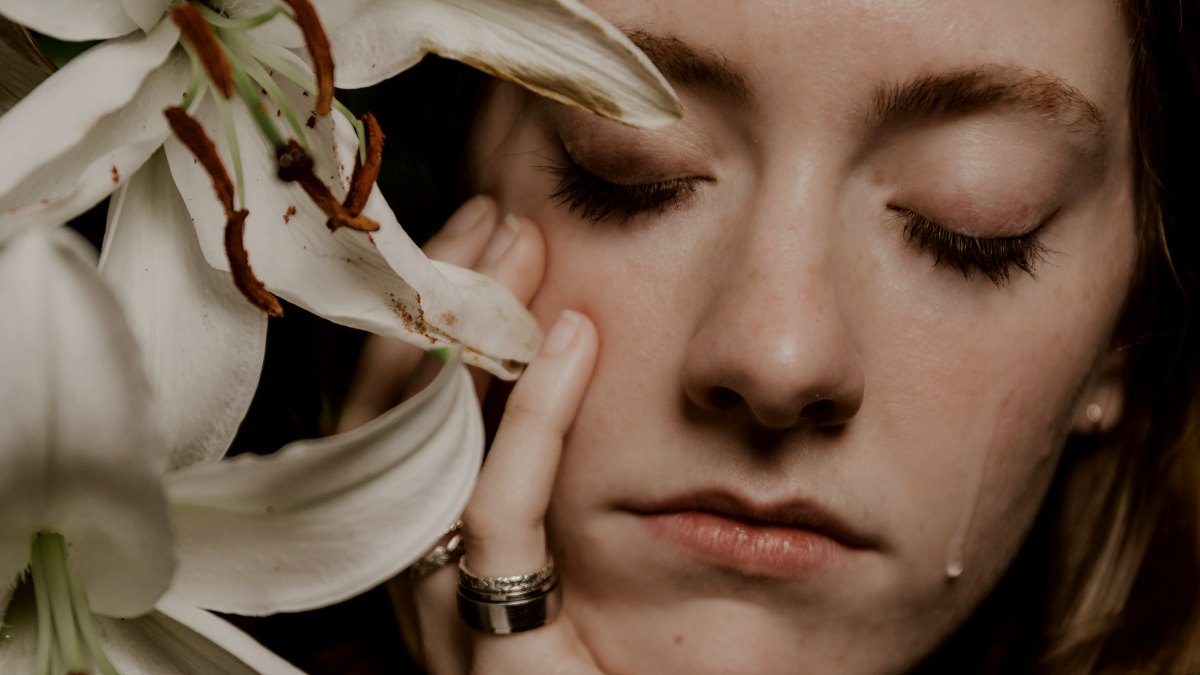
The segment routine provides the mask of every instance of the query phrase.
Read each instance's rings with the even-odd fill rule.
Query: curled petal
[[[170,469],[218,459],[224,454],[249,406],[259,378],[264,357],[267,326],[266,316],[238,293],[229,274],[209,267],[200,251],[193,224],[173,182],[161,151],[136,173],[111,201],[100,266],[101,272],[125,308],[128,321],[143,350],[146,371],[154,391],[167,442]]]
[[[426,551],[466,505],[482,458],[483,436],[482,423],[469,373],[458,363],[447,364],[427,389],[368,425],[342,435],[290,444],[271,456],[244,455],[218,463],[187,468],[170,476],[168,491],[178,535],[181,564],[170,597],[218,611],[252,614],[305,610],[334,603],[364,591],[395,575]]]
[[[339,87],[355,88],[373,85],[416,64],[427,52],[457,60],[556,100],[576,105],[627,124],[653,128],[671,124],[682,117],[682,109],[668,84],[648,60],[619,30],[575,0],[410,0],[395,3],[378,0],[365,7],[331,34]]]
[[[5,410],[5,423],[0,428],[0,560],[12,560],[14,548],[28,556],[32,534],[44,529],[59,531],[71,542],[73,563],[96,611],[120,617],[147,612],[169,585],[173,569],[172,540],[160,478],[165,461],[149,388],[141,369],[141,358],[117,302],[98,277],[90,248],[79,236],[66,229],[34,230],[12,241],[0,253],[0,339],[0,409]]]
[[[138,26],[126,11],[121,0],[0,0],[0,14],[43,34],[67,41],[103,40],[121,36],[136,30]],[[159,0],[164,7],[166,2]]]
[[[165,60],[178,33],[174,26],[165,21],[149,36],[100,45],[71,62],[0,119],[0,143],[10,161],[0,163],[0,242],[34,223],[57,225],[83,212],[111,193],[157,149],[170,132],[160,110],[181,100],[181,82],[187,82],[189,67],[184,55]],[[94,81],[102,72],[107,79],[105,87],[95,88]],[[54,133],[30,133],[29,129],[47,129]],[[89,96],[79,97],[79,91],[89,91]]]

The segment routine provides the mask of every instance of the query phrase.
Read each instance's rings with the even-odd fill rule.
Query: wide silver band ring
[[[530,574],[501,577],[485,577],[472,574],[460,560],[460,574],[457,592],[457,605],[460,616],[471,629],[490,634],[511,634],[539,628],[553,621],[558,615],[561,608],[561,592],[558,575],[552,561],[539,571]]]

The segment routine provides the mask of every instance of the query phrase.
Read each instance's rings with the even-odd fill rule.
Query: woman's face
[[[1109,346],[1136,258],[1126,32],[1118,3],[1104,0],[967,2],[597,0],[593,8],[633,36],[672,81],[685,107],[684,121],[661,131],[638,131],[501,87],[492,94],[473,146],[477,183],[506,209],[541,223],[547,246],[547,276],[531,307],[547,323],[564,307],[591,316],[601,336],[598,366],[566,447],[551,509],[550,538],[564,577],[567,607],[605,673],[891,673],[913,666],[961,624],[1009,566],[1040,507],[1068,435],[1112,423],[1121,402]],[[1090,403],[1103,404],[1100,422],[1084,413]]]

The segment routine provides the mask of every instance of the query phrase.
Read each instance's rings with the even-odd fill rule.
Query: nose
[[[845,317],[850,308],[852,276],[839,277],[830,245],[813,236],[806,241],[792,227],[736,227],[737,234],[709,269],[706,306],[697,322],[685,355],[683,381],[687,399],[705,411],[749,419],[753,425],[780,430],[795,427],[837,427],[850,421],[861,407],[865,379],[858,349]]]

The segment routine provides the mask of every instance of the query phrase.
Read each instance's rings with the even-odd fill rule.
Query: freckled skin
[[[718,53],[743,74],[756,104],[739,108],[681,88],[686,120],[677,128],[645,135],[603,121],[561,126],[600,163],[650,162],[618,154],[637,151],[662,161],[661,178],[706,177],[687,202],[619,224],[587,223],[550,198],[557,179],[539,167],[561,160],[553,125],[509,86],[495,91],[478,129],[473,160],[479,188],[542,225],[548,252],[546,278],[531,307],[546,326],[563,307],[583,311],[595,321],[602,345],[595,374],[565,448],[548,524],[572,617],[606,673],[896,673],[912,668],[967,618],[1012,561],[1041,505],[1068,435],[1091,428],[1082,411],[1104,381],[1097,376],[1132,275],[1135,245],[1125,35],[1115,4],[1107,2],[754,2],[605,0],[592,5],[622,28],[665,34]],[[819,503],[885,543],[881,548],[798,581],[746,576],[700,563],[650,535],[624,504],[717,485],[765,499],[802,498]],[[926,125],[867,139],[860,113],[876,85],[900,83],[926,71],[982,64],[1016,65],[1060,77],[1096,103],[1109,124],[1102,148],[1086,157],[1089,175],[1055,131],[1004,114]],[[909,244],[885,205],[896,199],[977,236],[1000,236],[1044,213],[1057,212],[1038,236],[1050,253],[1029,276],[1018,271],[1000,288],[978,273],[969,279]],[[839,422],[816,429],[794,421],[810,401],[828,401]],[[966,525],[961,577],[946,581],[951,544]],[[709,394],[720,389],[730,405],[716,406]]]

